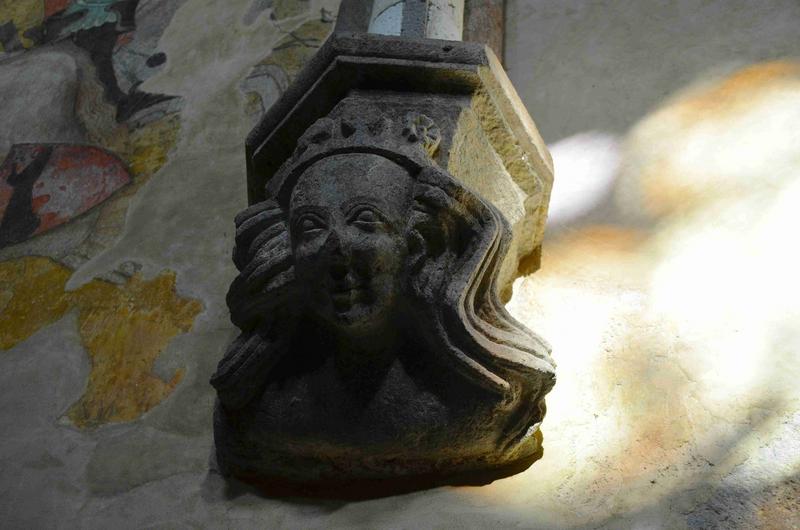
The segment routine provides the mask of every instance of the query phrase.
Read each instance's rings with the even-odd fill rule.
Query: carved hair
[[[236,217],[236,245],[232,257],[239,271],[227,296],[232,320],[243,332],[231,345],[211,380],[225,408],[241,408],[260,393],[270,371],[288,349],[302,310],[293,303],[295,282],[291,244],[286,220],[288,197],[299,175],[315,162],[327,156],[346,153],[377,153],[403,166],[413,179],[413,201],[407,226],[409,286],[417,327],[432,353],[444,356],[459,374],[470,383],[496,394],[502,404],[528,402],[527,409],[513,415],[511,429],[526,429],[532,416],[538,422],[544,414],[542,398],[554,383],[554,367],[545,343],[510,316],[498,299],[496,280],[512,234],[507,222],[497,209],[460,184],[429,159],[438,142],[438,133],[425,116],[408,117],[400,132],[407,142],[399,145],[397,134],[391,139],[393,123],[380,115],[356,125],[345,119],[322,118],[304,134],[293,157],[276,173],[270,199],[247,208]]]

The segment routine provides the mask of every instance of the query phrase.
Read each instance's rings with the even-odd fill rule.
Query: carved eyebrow
[[[351,214],[353,210],[360,206],[370,206],[379,212],[382,216],[386,216],[387,204],[381,199],[359,195],[361,196],[356,196],[349,199],[344,202],[341,207],[341,211],[347,216]]]

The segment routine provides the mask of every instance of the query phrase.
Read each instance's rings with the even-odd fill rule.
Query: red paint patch
[[[13,193],[13,188],[4,181],[0,179],[0,220],[2,220],[11,197]]]
[[[62,224],[70,220],[69,218],[65,218],[58,215],[58,213],[50,212],[40,216],[41,226],[46,226],[51,228]],[[36,232],[39,233],[39,231]]]
[[[39,209],[50,201],[50,195],[37,195],[32,198],[32,208],[34,212],[38,211]]]
[[[45,17],[49,17],[67,8],[72,2],[72,0],[45,0]]]
[[[20,173],[48,148],[52,146],[52,152],[32,188],[31,211],[40,219],[39,226],[28,237],[39,234],[66,222],[108,199],[114,192],[130,182],[131,177],[121,160],[111,153],[100,148],[89,146],[55,144],[51,146],[40,144],[18,144],[13,146],[7,158],[0,167],[0,220],[5,212],[15,189],[8,181],[13,172]]]
[[[115,46],[117,48],[124,46],[132,41],[134,36],[134,32],[132,31],[126,33],[120,34],[117,38]]]

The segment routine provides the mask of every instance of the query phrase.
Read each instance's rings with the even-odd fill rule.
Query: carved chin
[[[342,305],[338,306],[333,313],[333,319],[335,324],[349,328],[372,327],[383,323],[382,312],[376,307],[372,305],[357,302],[346,306]]]

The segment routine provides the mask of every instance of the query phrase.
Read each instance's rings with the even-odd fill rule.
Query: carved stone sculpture
[[[544,397],[554,384],[554,368],[546,344],[507,314],[499,297],[512,275],[521,246],[503,212],[439,165],[449,155],[448,167],[459,167],[450,151],[457,142],[453,116],[464,112],[464,98],[443,105],[433,96],[352,90],[295,137],[294,150],[269,174],[253,165],[260,155],[250,152],[248,164],[265,186],[251,193],[252,205],[237,216],[234,261],[239,271],[227,297],[233,321],[242,331],[227,351],[211,381],[218,393],[214,424],[217,462],[223,473],[264,483],[335,489],[343,484],[405,484],[414,487],[443,483],[483,482],[525,468],[541,454],[540,424],[545,412]],[[297,127],[285,117],[270,135]],[[531,208],[539,220],[542,188]],[[435,119],[422,111],[428,107],[445,118]],[[535,249],[540,240],[523,243]]]

